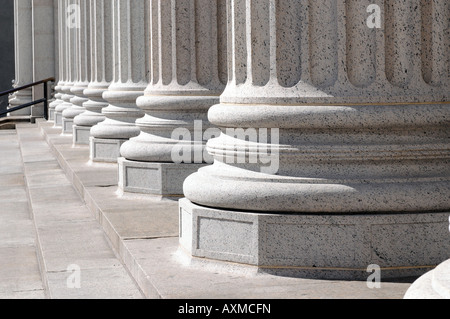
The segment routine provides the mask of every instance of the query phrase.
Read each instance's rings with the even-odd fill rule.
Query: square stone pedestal
[[[51,121],[55,121],[55,109],[53,108],[49,108],[48,113],[49,111],[48,116],[49,117],[48,120]]]
[[[54,125],[57,127],[61,127],[62,125],[63,115],[62,117],[62,112],[55,112]]]
[[[74,121],[73,119],[68,119],[63,117],[62,120],[62,125],[63,133],[66,134],[71,134],[73,133],[73,129]]]
[[[366,280],[372,274],[367,271],[369,265],[378,265],[381,270],[381,279],[420,276],[450,257],[449,213],[360,214],[356,215],[298,214],[285,214],[257,213],[217,209],[198,206],[185,199],[180,199],[180,246],[194,257],[198,257],[256,266],[260,271],[279,275],[308,278],[344,280]]]
[[[90,143],[90,133],[91,127],[80,126],[74,125],[73,128],[73,144],[78,145],[89,145]]]
[[[167,196],[183,196],[183,184],[185,179],[190,175],[196,172],[207,164],[184,164],[166,163],[140,162],[130,161],[124,158],[119,158],[118,162],[119,166],[119,189],[124,192],[158,195]]]
[[[90,137],[90,159],[95,162],[102,162],[117,163],[118,159],[120,156],[120,149],[121,145],[127,141],[127,139],[102,139]]]

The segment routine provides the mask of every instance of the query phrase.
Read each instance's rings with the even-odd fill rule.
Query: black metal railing
[[[9,109],[0,113],[0,117],[1,117],[10,113],[42,103],[44,104],[44,118],[48,121],[48,82],[53,82],[56,80],[52,77],[20,87],[11,89],[7,91],[0,93],[0,97],[23,90],[28,88],[37,86],[43,84],[43,90],[44,98],[40,99]]]

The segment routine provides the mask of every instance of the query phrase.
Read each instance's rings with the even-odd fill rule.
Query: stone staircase
[[[8,198],[12,201],[27,201],[27,213],[20,222],[16,221],[8,226],[16,228],[16,233],[21,235],[11,247],[9,258],[11,267],[21,267],[25,269],[17,275],[26,277],[33,273],[33,286],[17,287],[13,285],[3,291],[3,298],[21,297],[59,299],[76,299],[143,298],[143,294],[124,266],[117,257],[101,228],[61,168],[47,143],[35,125],[27,124],[16,124],[16,135],[10,135],[10,138],[16,137],[18,146],[15,150],[15,162],[10,164],[13,170],[22,176],[23,184],[14,190],[16,194]],[[21,250],[27,249],[28,253],[23,259],[14,258],[16,249]],[[14,215],[19,211],[13,208],[3,212]],[[34,265],[34,268],[20,266],[25,265]],[[25,243],[22,236],[27,236]]]
[[[15,129],[17,123],[23,123],[30,122],[31,119],[30,116],[7,116],[9,117],[4,117],[0,118],[0,130],[8,130]]]
[[[117,164],[89,163],[89,146],[72,146],[72,135],[61,135],[61,128],[54,128],[52,123],[38,120],[36,124],[17,124],[16,129],[7,132],[3,139],[0,134],[0,149],[3,155],[0,183],[0,229],[0,264],[8,260],[7,264],[0,266],[0,298],[134,299],[139,298],[166,299],[318,299],[322,298],[371,299],[402,299],[412,281],[383,282],[381,289],[370,289],[365,281],[330,281],[283,277],[257,272],[255,268],[239,264],[223,263],[191,258],[178,247],[179,211],[177,198],[163,198],[147,195],[118,193]],[[71,280],[80,274],[80,288],[71,286]],[[16,194],[11,190],[15,182],[18,186]],[[19,235],[21,243],[13,238]],[[15,275],[11,275],[14,269],[19,272]]]

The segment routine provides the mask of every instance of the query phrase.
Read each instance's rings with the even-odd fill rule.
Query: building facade
[[[57,55],[55,44],[58,34],[54,24],[58,18],[55,14],[55,9],[56,1],[52,0],[14,0],[14,20],[15,54],[15,78],[14,87],[20,87],[35,82],[55,76],[55,71],[60,61],[54,57]],[[17,92],[10,96],[9,101],[9,107],[16,107],[43,98],[43,89],[40,87],[35,87]],[[14,115],[26,115],[35,118],[43,117],[43,105],[41,104],[32,107],[14,112]]]
[[[450,257],[449,224],[450,200],[450,119],[449,3],[445,0],[422,1],[364,0],[171,0],[74,0],[30,1],[30,7],[43,5],[52,18],[54,46],[52,61],[56,79],[55,98],[50,108],[51,120],[66,134],[73,134],[75,144],[90,144],[90,161],[117,163],[120,189],[125,192],[185,197],[180,200],[180,245],[193,256],[252,265],[271,273],[302,277],[352,279],[367,278],[367,265],[380,265],[386,277],[413,276],[424,273]]]
[[[14,53],[14,5],[11,1],[3,0],[0,3],[2,6],[2,10],[0,13],[0,29],[4,31],[0,35],[0,43],[2,43],[2,50],[0,58],[0,70],[3,70],[0,74],[0,93],[10,89],[12,81],[15,79]],[[0,98],[0,111],[6,111],[8,104],[8,97],[6,96]]]

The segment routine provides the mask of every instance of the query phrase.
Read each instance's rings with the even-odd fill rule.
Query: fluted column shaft
[[[84,91],[88,86],[90,78],[90,8],[89,1],[81,0],[76,0],[75,3],[79,10],[79,26],[75,30],[75,69],[76,79],[74,84],[70,91],[74,95],[70,100],[73,106],[63,111],[63,127],[65,133],[72,133],[74,117],[85,111],[83,104],[89,100],[84,94]]]
[[[165,196],[180,196],[183,192],[182,188],[184,179],[204,165],[207,161],[204,155],[205,140],[204,133],[210,126],[207,117],[207,111],[213,105],[219,102],[219,97],[225,86],[226,78],[226,20],[224,0],[150,0],[148,37],[150,74],[149,83],[143,95],[137,99],[137,106],[145,112],[145,116],[136,120],[136,125],[140,130],[140,134],[121,145],[119,164],[119,189],[126,192],[146,193]]]
[[[110,104],[101,111],[105,115],[106,120],[91,128],[91,134],[94,138],[111,139],[122,139],[126,140],[132,137],[139,135],[139,129],[135,125],[136,119],[141,117],[145,114],[136,106],[136,99],[142,95],[147,85],[147,70],[145,25],[146,7],[146,1],[142,0],[135,1],[125,0],[113,0],[114,55],[113,59],[114,75],[113,82],[109,87],[108,91],[103,94],[103,98]]]
[[[87,110],[73,119],[75,125],[89,128],[105,120],[105,116],[100,111],[109,104],[102,97],[103,93],[107,91],[113,79],[113,54],[112,21],[112,2],[109,0],[90,0],[90,60],[91,64],[90,69],[90,81],[87,88],[84,90],[84,94],[89,100],[83,103],[83,107]]]
[[[450,129],[448,37],[449,1],[395,0],[229,0],[228,4],[228,67],[229,81],[219,103],[209,110],[208,117],[211,123],[221,128],[222,134],[208,142],[207,149],[215,161],[187,178],[184,184],[185,198],[180,200],[180,244],[194,256],[255,265],[261,270],[284,275],[333,279],[367,279],[367,266],[378,265],[384,278],[419,275],[448,258],[448,212],[450,208]],[[370,27],[368,7],[376,4],[380,9],[381,29]]]
[[[54,96],[55,100],[49,104],[49,120],[54,122],[55,118],[55,108],[64,102],[62,99],[63,93],[62,88],[64,85],[65,76],[64,55],[64,36],[65,21],[64,0],[57,0],[57,33],[56,44],[58,48],[57,52],[58,66],[58,77],[57,75],[58,81],[55,87],[55,94]]]
[[[280,104],[280,97],[294,105],[311,104],[366,104],[385,103],[388,96],[390,103],[426,102],[444,102],[448,97],[442,87],[449,82],[446,56],[447,38],[447,10],[445,1],[430,1],[410,0],[399,3],[392,0],[378,1],[382,11],[384,33],[375,28],[369,28],[366,23],[367,9],[374,1],[367,0],[331,1],[287,1],[283,4],[276,1],[243,1],[235,1],[230,8],[234,15],[232,19],[233,28],[231,36],[230,81],[222,98],[223,103],[243,102]],[[258,22],[247,25],[240,23],[247,18]],[[277,96],[270,89],[278,90]],[[416,97],[411,102],[411,95]]]
[[[26,85],[33,82],[32,51],[32,0],[14,0],[14,4],[15,56],[15,75],[14,88]],[[32,98],[32,89],[30,88],[14,93],[9,99],[9,107],[11,108],[31,102]],[[26,109],[14,112],[14,115],[31,115],[31,108]]]
[[[172,150],[180,141],[172,136],[175,129],[182,128],[189,130],[192,140],[186,142],[188,146],[191,142],[191,151],[202,153],[203,142],[201,133],[199,141],[194,141],[194,120],[203,121],[203,129],[208,129],[207,112],[210,107],[218,102],[226,82],[226,30],[225,1],[197,0],[178,0],[172,1],[152,0],[150,7],[150,82],[143,95],[137,99],[137,105],[146,113],[145,117],[137,120],[136,125],[141,129],[141,134],[124,144],[121,149],[121,155],[129,160],[149,162],[173,162]],[[203,163],[201,156],[195,163]]]
[[[381,2],[384,32],[369,28],[365,22],[368,15],[366,9],[373,1],[312,1],[234,0],[229,2],[229,82],[219,104],[209,111],[209,121],[223,129],[222,137],[209,141],[208,150],[215,159],[214,165],[189,178],[185,186],[185,194],[192,202],[215,207],[263,211],[316,212],[432,211],[450,208],[449,157],[449,67],[446,51],[448,47],[448,3],[444,0],[427,1],[411,0],[399,2],[389,0]],[[250,128],[258,130],[279,129],[273,141],[275,171],[268,168],[267,139],[253,144],[246,142],[245,138],[227,134],[226,129]],[[241,164],[233,160],[243,154],[246,160]]]
[[[71,90],[75,83],[77,74],[76,51],[76,22],[70,21],[68,19],[77,19],[76,15],[77,13],[70,11],[71,6],[76,4],[76,0],[64,0],[63,6],[64,22],[63,34],[61,35],[64,40],[64,54],[63,59],[65,71],[65,76],[64,85],[61,90],[62,90],[63,94],[62,98],[63,102],[55,108],[55,126],[62,126],[63,119],[62,112],[68,108],[72,107],[71,99],[75,96],[71,91]]]

